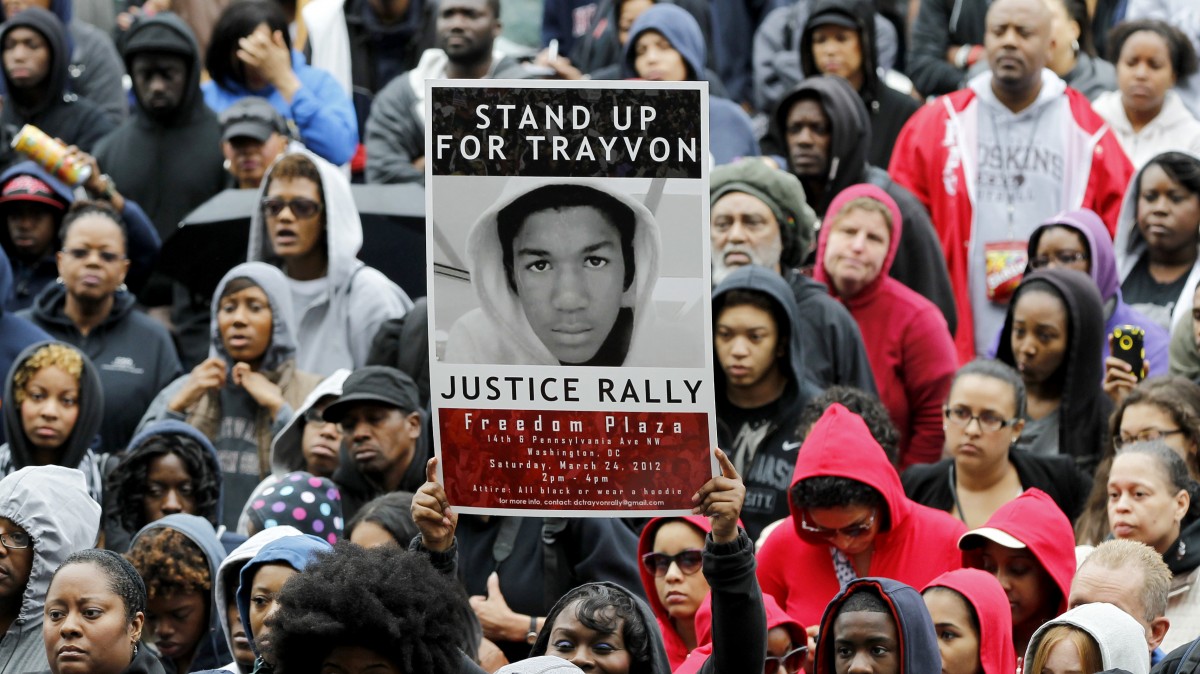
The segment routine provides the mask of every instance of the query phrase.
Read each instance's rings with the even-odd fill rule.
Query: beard
[[[726,263],[726,258],[734,254],[741,254],[746,256],[749,260],[748,264],[776,270],[780,263],[782,252],[782,240],[776,237],[771,243],[755,247],[744,244],[731,244],[718,251],[713,251],[711,279],[714,287],[720,284],[734,271],[746,265],[741,263],[730,265]]]

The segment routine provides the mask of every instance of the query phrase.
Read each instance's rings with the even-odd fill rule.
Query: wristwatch
[[[537,640],[538,635],[537,620],[536,616],[530,615],[530,625],[529,630],[525,636],[525,640],[527,644],[533,645]]]
[[[116,191],[115,181],[107,174],[101,174],[100,178],[103,182],[103,188],[96,196],[96,198],[111,202]]]

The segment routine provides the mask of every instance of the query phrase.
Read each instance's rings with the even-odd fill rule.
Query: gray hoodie
[[[1048,630],[1057,625],[1071,625],[1088,633],[1100,647],[1103,670],[1120,669],[1133,674],[1149,674],[1150,664],[1145,641],[1145,631],[1134,618],[1112,604],[1104,603],[1093,603],[1079,606],[1044,624],[1036,631],[1030,641],[1024,660],[1027,667],[1031,667],[1038,646]]]
[[[304,416],[310,408],[327,396],[337,397],[341,395],[343,382],[352,373],[346,369],[339,369],[320,382],[309,394],[284,427],[274,438],[271,445],[270,458],[271,471],[273,475],[279,476],[296,471],[308,470],[303,454],[303,434],[306,423]]]
[[[74,552],[94,546],[99,530],[100,507],[90,495],[82,473],[75,469],[58,466],[25,467],[0,480],[0,517],[7,518],[25,530],[33,539],[34,557],[18,616],[0,640],[0,674],[15,674],[45,670],[49,668],[42,636],[43,608],[50,582],[55,571]]]
[[[403,316],[413,304],[408,295],[382,273],[356,259],[364,241],[362,225],[348,181],[338,168],[306,150],[294,150],[282,155],[302,154],[315,164],[321,176],[328,261],[326,277],[328,285],[310,305],[293,307],[297,318],[297,369],[325,376],[340,368],[356,368],[365,365],[373,337],[386,320]],[[274,254],[261,209],[255,208],[251,217],[247,261],[263,261],[282,266],[280,258]],[[259,189],[259,198],[264,197],[270,178],[269,172]]]

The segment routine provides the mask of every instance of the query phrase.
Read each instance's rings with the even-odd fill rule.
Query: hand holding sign
[[[745,486],[732,463],[722,450],[714,448],[713,453],[720,465],[722,474],[709,480],[692,498],[693,503],[698,504],[693,507],[693,514],[709,516],[714,541],[718,543],[728,543],[738,539],[738,522],[746,492]]]
[[[453,546],[458,516],[450,507],[444,490],[437,477],[438,458],[431,458],[427,463],[427,480],[414,495],[411,510],[412,517],[421,534],[424,547],[434,552],[445,552]]]

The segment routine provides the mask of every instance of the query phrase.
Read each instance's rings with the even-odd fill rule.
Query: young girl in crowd
[[[317,477],[332,478],[339,466],[342,431],[338,424],[325,421],[322,416],[324,409],[341,394],[343,383],[350,373],[348,369],[338,369],[319,383],[302,402],[284,428],[273,438],[270,451],[270,465],[272,474],[277,475],[298,471],[305,471]]]
[[[146,625],[147,597],[145,585],[134,567],[118,554],[107,550],[85,549],[71,555],[55,571],[47,593],[43,633],[46,654],[52,674],[164,674],[164,668],[149,648],[139,643]]]
[[[222,633],[223,611],[213,605],[213,588],[220,563],[226,554],[207,520],[192,515],[174,514],[150,523],[134,536],[127,557],[137,570],[146,586],[148,598],[146,628],[168,674],[182,674],[221,667],[233,660]]]
[[[1042,625],[1034,635],[1025,654],[1023,671],[1029,674],[1062,674],[1068,672],[1099,672],[1117,670],[1135,674],[1148,674],[1150,668],[1146,654],[1143,628],[1135,619],[1113,605],[1104,603],[1093,603],[1079,606]]]
[[[1116,66],[1118,91],[1109,91],[1094,100],[1093,108],[1106,121],[1135,167],[1139,168],[1160,152],[1177,149],[1200,154],[1200,124],[1186,106],[1175,87],[1181,81],[1185,82],[1197,69],[1197,57],[1189,37],[1168,22],[1152,19],[1123,21],[1110,34],[1109,57]]]
[[[131,536],[148,524],[168,515],[180,513],[201,516],[216,528],[220,526],[221,502],[221,472],[215,449],[207,438],[193,427],[179,421],[169,419],[149,424],[131,440],[130,447],[109,476],[108,506],[105,523],[105,544],[108,549],[123,552],[128,549]]]
[[[386,544],[396,544],[406,549],[412,539],[420,533],[412,517],[411,511],[414,494],[407,492],[392,492],[376,498],[363,505],[345,527],[345,537],[358,545],[369,547]]]
[[[888,275],[897,252],[903,225],[899,207],[885,191],[875,185],[854,185],[840,192],[829,206],[826,224],[820,231],[814,277],[829,286],[832,293],[848,308],[860,329],[879,394],[900,434],[900,468],[936,461],[941,455],[944,438],[941,410],[956,366],[953,343],[945,320],[935,304]]]
[[[225,495],[220,522],[229,529],[236,527],[238,515],[262,477],[267,474],[270,445],[275,434],[290,420],[293,412],[320,380],[316,376],[298,371],[296,364],[296,330],[287,280],[279,270],[264,263],[243,263],[228,271],[217,287],[212,304],[210,357],[162,391],[147,410],[143,422],[174,417],[199,429],[215,446],[223,470],[222,479]]]
[[[996,576],[1008,598],[1012,615],[1012,636],[1015,652],[1024,652],[1031,636],[1044,622],[1066,610],[1075,564],[1075,554],[1070,522],[1044,492],[1031,488],[1002,507],[981,527],[968,532],[959,541],[964,567],[982,569]]]
[[[1049,494],[1070,519],[1077,516],[1088,492],[1090,481],[1068,456],[1042,456],[1015,447],[1025,425],[1026,391],[1024,383],[1015,370],[999,361],[980,359],[967,364],[956,373],[942,413],[946,442],[944,451],[952,457],[933,464],[912,466],[903,474],[902,479],[907,495],[919,503],[949,512],[969,526],[979,525],[988,520],[999,508],[1026,489],[1037,488]]]
[[[1103,308],[1095,283],[1084,273],[1069,269],[1049,269],[1024,277],[1006,313],[997,359],[1018,370],[1025,384],[1028,398],[1024,416],[1025,423],[1015,447],[1042,455],[1062,454],[1071,457],[1083,470],[1092,471],[1102,453],[1106,423],[1111,407],[1100,386],[1102,368]]]
[[[1122,292],[1126,302],[1168,330],[1189,315],[1190,303],[1200,278],[1200,266],[1195,264],[1200,243],[1200,158],[1178,152],[1165,152],[1154,157],[1136,174],[1127,191],[1121,210],[1114,243],[1122,278]]]
[[[83,474],[92,498],[101,504],[103,484],[99,459],[90,447],[100,428],[105,405],[100,381],[93,364],[82,352],[65,343],[45,342],[30,346],[17,357],[6,379],[2,407],[7,443],[0,447],[0,477],[27,466],[58,465],[79,469]]]
[[[1172,625],[1162,643],[1163,651],[1169,651],[1194,638],[1200,629],[1200,550],[1200,486],[1189,476],[1186,464],[1179,454],[1160,439],[1130,444],[1118,451],[1108,476],[1108,521],[1114,538],[1135,540],[1151,547],[1162,556],[1173,576],[1166,615]]]
[[[1108,511],[1108,477],[1116,450],[1136,442],[1162,440],[1184,459],[1189,476],[1194,480],[1200,477],[1200,387],[1184,378],[1177,376],[1164,376],[1145,380],[1132,389],[1118,405],[1109,421],[1111,444],[1106,448],[1105,457],[1099,466],[1084,509],[1075,524],[1077,543],[1085,545],[1097,545],[1109,535]]]
[[[1011,674],[1016,668],[1016,659],[1012,638],[1012,613],[1006,593],[994,576],[979,569],[959,569],[941,575],[924,588],[922,594],[937,634],[943,674]]]

